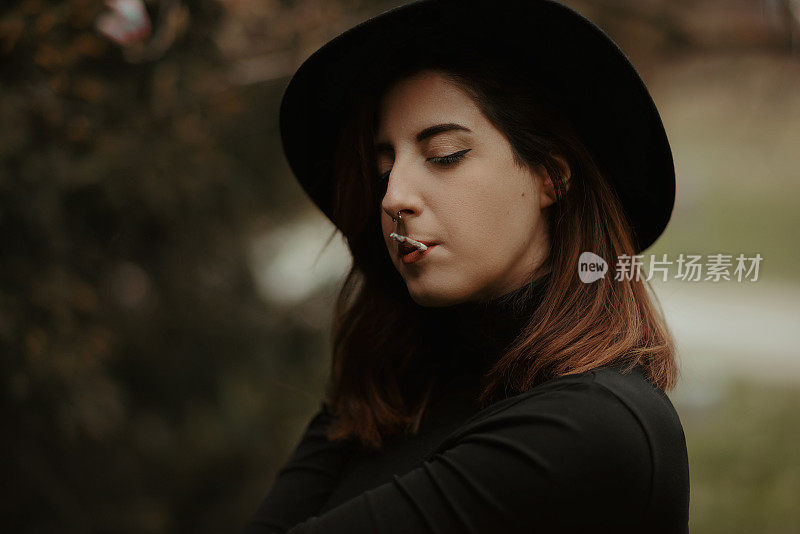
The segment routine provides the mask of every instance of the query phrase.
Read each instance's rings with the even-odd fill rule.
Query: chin
[[[415,303],[424,307],[442,307],[454,305],[470,299],[466,297],[446,288],[438,288],[424,287],[418,284],[412,282],[407,284],[407,288],[410,296]]]

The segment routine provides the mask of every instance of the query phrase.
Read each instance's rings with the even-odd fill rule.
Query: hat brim
[[[481,50],[517,64],[519,75],[547,81],[540,87],[573,124],[602,172],[618,195],[631,227],[637,254],[648,247],[661,235],[671,216],[675,198],[675,172],[670,146],[660,117],[648,89],[622,50],[596,25],[572,9],[551,0],[517,0],[494,3],[483,0],[423,0],[388,10],[338,35],[305,60],[287,84],[280,107],[279,124],[282,143],[290,168],[308,195],[335,225],[332,207],[334,185],[332,165],[340,134],[349,115],[348,98],[354,84],[366,71],[384,65],[385,59],[408,43],[416,52],[443,42],[464,44],[463,50]]]

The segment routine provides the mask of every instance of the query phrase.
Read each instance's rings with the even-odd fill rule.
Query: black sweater
[[[685,438],[679,417],[666,394],[646,381],[639,365],[625,375],[619,366],[606,366],[588,372],[551,379],[527,391],[481,409],[476,402],[481,374],[513,339],[540,300],[546,278],[534,287],[534,298],[521,309],[506,298],[487,304],[466,304],[431,310],[431,325],[441,334],[435,338],[450,347],[436,363],[442,379],[416,434],[392,438],[379,452],[369,452],[352,443],[330,443],[323,432],[331,416],[324,401],[309,423],[302,438],[247,527],[247,533],[379,533],[647,532],[688,533],[689,475]]]

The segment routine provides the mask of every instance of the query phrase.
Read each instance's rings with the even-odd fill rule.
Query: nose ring
[[[397,213],[397,218],[396,220],[393,216],[392,219],[393,223],[396,223],[398,219],[400,219],[402,218],[401,213],[399,210]]]

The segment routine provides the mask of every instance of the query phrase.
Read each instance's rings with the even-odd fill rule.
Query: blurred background
[[[287,168],[278,138],[277,113],[282,90],[296,67],[325,41],[366,18],[402,3],[362,0],[27,0],[3,2],[0,8],[0,327],[4,494],[1,504],[3,529],[12,532],[211,532],[239,530],[252,514],[321,401],[327,371],[331,306],[350,259],[338,235],[325,247],[333,228],[302,192]],[[800,533],[800,416],[800,285],[797,281],[800,174],[800,3],[796,0],[589,0],[565,2],[598,23],[626,51],[651,90],[671,141],[678,177],[678,199],[668,231],[647,254],[762,254],[757,281],[652,282],[680,348],[681,384],[670,395],[684,423],[691,466],[691,527],[693,533]]]

